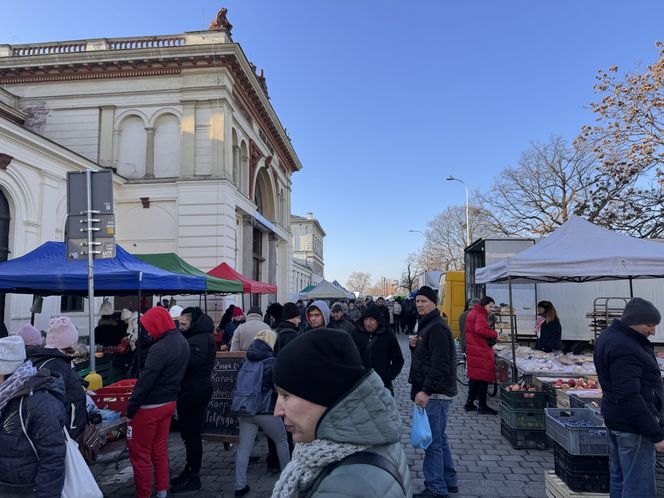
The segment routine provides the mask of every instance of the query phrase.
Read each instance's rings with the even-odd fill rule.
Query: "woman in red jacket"
[[[469,384],[468,398],[464,408],[467,412],[477,409],[479,414],[489,414],[496,415],[496,411],[487,406],[486,399],[489,383],[495,382],[495,361],[492,347],[498,337],[497,332],[489,327],[488,316],[495,303],[491,297],[485,296],[472,309],[466,318],[465,331],[466,340],[467,372]],[[478,399],[478,408],[474,404],[474,399]]]

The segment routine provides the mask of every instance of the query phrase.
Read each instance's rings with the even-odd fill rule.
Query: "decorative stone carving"
[[[1,153],[0,154],[0,170],[6,170],[9,165],[13,159],[13,157],[7,154]]]
[[[211,23],[208,30],[221,31],[226,31],[231,32],[233,25],[227,20],[227,9],[222,7],[217,13],[215,19]]]

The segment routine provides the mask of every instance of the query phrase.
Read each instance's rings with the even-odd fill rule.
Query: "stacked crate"
[[[547,449],[547,441],[545,429],[545,416],[544,409],[548,406],[549,400],[548,394],[543,391],[508,391],[508,384],[501,385],[501,406],[500,410],[501,422],[501,434],[511,443],[514,448],[525,449]]]
[[[610,484],[609,461],[609,447],[607,431],[602,420],[593,409],[583,408],[557,409],[547,408],[546,413],[546,434],[553,441],[555,474],[565,483],[570,490],[577,492],[608,493]]]

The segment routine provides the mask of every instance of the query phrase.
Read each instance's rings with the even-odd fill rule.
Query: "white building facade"
[[[21,256],[47,240],[63,240],[66,215],[66,171],[113,168],[117,242],[131,253],[174,252],[204,272],[224,261],[246,276],[277,285],[279,294],[269,299],[283,302],[293,293],[290,222],[291,176],[302,167],[287,135],[269,101],[265,79],[246,58],[239,45],[232,41],[230,28],[165,36],[88,40],[12,46],[0,44],[0,258]],[[26,297],[8,295],[4,321],[10,329],[27,317]],[[55,314],[55,304],[43,313]],[[268,300],[265,296],[259,303],[265,306]]]
[[[324,277],[324,238],[326,234],[318,220],[314,218],[313,213],[309,212],[305,217],[291,215],[293,271],[292,279],[295,284],[295,294],[308,285],[320,283]]]

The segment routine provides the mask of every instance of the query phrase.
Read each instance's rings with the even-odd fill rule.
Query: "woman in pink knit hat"
[[[82,379],[71,368],[71,356],[78,341],[78,331],[68,316],[58,316],[51,319],[48,324],[45,346],[26,346],[26,351],[28,358],[38,370],[47,369],[52,373],[62,377],[65,383],[66,395],[65,407],[68,433],[74,439],[79,436],[85,428],[88,419],[86,405],[86,397]]]
[[[25,324],[17,331],[15,335],[19,336],[23,339],[25,346],[41,346],[43,343],[43,339],[41,333],[37,328],[30,324]]]

